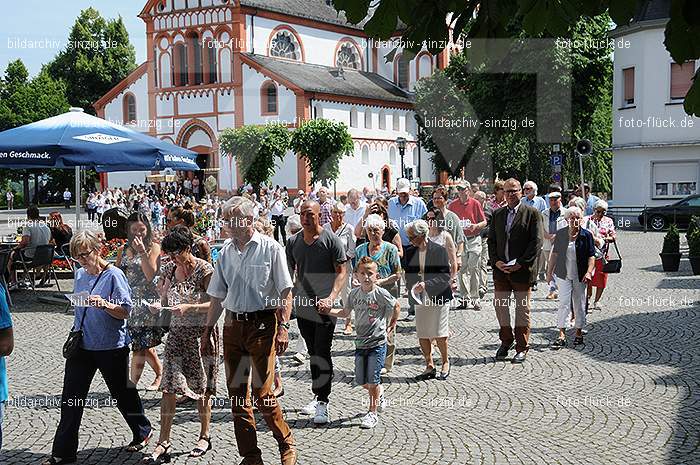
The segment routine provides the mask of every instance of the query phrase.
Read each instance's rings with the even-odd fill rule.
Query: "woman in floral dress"
[[[146,361],[155,373],[155,378],[152,384],[147,387],[146,391],[157,391],[160,385],[162,373],[162,365],[158,357],[155,347],[161,344],[164,333],[164,329],[158,325],[158,316],[152,313],[148,304],[159,300],[156,285],[160,262],[161,249],[159,244],[153,240],[151,225],[147,218],[139,213],[133,213],[127,220],[128,243],[118,249],[115,265],[124,271],[132,291],[133,308],[127,323],[128,332],[131,339],[132,359],[130,369],[130,379],[136,386],[141,378]]]
[[[200,422],[200,433],[194,449],[190,453],[190,457],[200,457],[211,449],[210,431],[211,407],[209,400],[215,393],[218,370],[219,348],[218,327],[213,332],[214,355],[203,359],[200,351],[201,339],[208,312],[209,298],[206,292],[213,270],[212,265],[192,254],[193,236],[186,226],[174,226],[162,241],[162,248],[171,260],[163,265],[159,286],[162,300],[172,313],[169,334],[165,344],[163,378],[160,388],[163,394],[161,405],[161,427],[159,440],[150,460],[157,463],[169,461],[171,444],[170,439],[177,395],[184,395],[197,400]]]

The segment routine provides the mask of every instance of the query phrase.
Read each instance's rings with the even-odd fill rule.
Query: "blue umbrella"
[[[76,168],[76,225],[80,226],[80,167],[93,167],[99,172],[161,170],[167,168],[185,171],[199,170],[195,152],[85,113],[81,108],[71,108],[69,112],[12,129],[0,132],[0,168]]]
[[[0,133],[0,168],[70,168],[78,166],[95,168],[100,172],[119,171],[160,170],[166,168],[189,171],[198,170],[195,152],[85,113],[80,109],[72,108],[69,112],[9,130]]]

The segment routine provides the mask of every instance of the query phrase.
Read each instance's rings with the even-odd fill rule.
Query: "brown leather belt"
[[[259,311],[249,312],[234,312],[230,310],[227,310],[226,317],[227,319],[235,321],[254,321],[269,317],[275,314],[276,309],[264,309]]]

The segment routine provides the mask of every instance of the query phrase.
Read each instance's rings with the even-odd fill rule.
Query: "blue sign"
[[[550,162],[552,166],[561,166],[563,161],[563,158],[561,154],[552,154],[550,158]]]
[[[553,173],[552,178],[553,182],[560,183],[562,180],[562,176],[560,172],[555,172],[557,173]]]

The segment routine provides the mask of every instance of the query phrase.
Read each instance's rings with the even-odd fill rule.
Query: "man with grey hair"
[[[330,420],[328,405],[333,376],[333,365],[331,355],[331,348],[337,318],[324,314],[333,307],[346,283],[347,271],[345,264],[347,256],[343,243],[337,236],[320,225],[320,205],[314,201],[305,201],[301,207],[301,215],[302,230],[287,241],[286,252],[290,274],[297,276],[294,289],[297,320],[301,334],[306,342],[310,358],[310,366],[312,378],[312,391],[315,398],[300,411],[304,415],[314,415],[314,424],[327,424]]]
[[[335,203],[333,199],[329,196],[328,190],[325,186],[321,186],[317,191],[318,203],[320,207],[320,226],[324,226],[325,224],[330,222],[331,218],[331,213],[332,207]]]
[[[202,355],[212,356],[212,332],[222,312],[226,310],[223,339],[227,385],[232,404],[235,434],[239,452],[245,465],[258,465],[263,463],[260,449],[257,444],[256,424],[249,395],[251,371],[253,398],[278,444],[283,465],[296,464],[297,453],[293,436],[272,389],[275,369],[275,355],[282,355],[288,347],[288,333],[292,302],[292,282],[288,269],[283,247],[274,239],[256,232],[253,226],[255,206],[251,200],[241,197],[231,197],[223,207],[223,229],[231,239],[221,250],[207,292],[212,298],[202,339]]]
[[[348,203],[346,207],[345,216],[345,222],[353,228],[361,221],[365,213],[366,206],[361,198],[360,192],[356,189],[352,188],[347,193],[347,199]]]
[[[546,203],[542,197],[537,196],[538,191],[538,187],[536,183],[532,181],[526,181],[523,186],[523,196],[521,202],[526,205],[536,208],[540,213],[544,211],[547,207]]]

